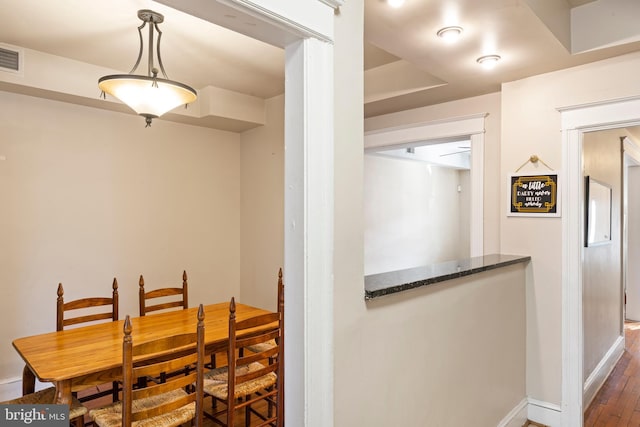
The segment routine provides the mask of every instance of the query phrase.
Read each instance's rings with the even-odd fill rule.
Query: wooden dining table
[[[36,377],[40,382],[52,382],[56,388],[56,403],[71,403],[72,393],[89,387],[122,379],[122,352],[124,320],[120,320],[15,339],[12,344],[26,364],[23,373],[23,394],[33,392]],[[196,331],[198,306],[191,308],[131,318],[133,343],[136,344],[168,336]],[[205,318],[205,353],[210,354],[226,350],[228,341],[229,302],[204,306]],[[236,304],[236,319],[240,320],[270,312],[262,309],[242,304]]]

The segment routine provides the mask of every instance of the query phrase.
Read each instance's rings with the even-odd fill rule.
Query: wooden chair
[[[6,401],[0,402],[0,405],[11,404],[23,405],[42,404],[54,404],[56,396],[56,391],[55,387],[50,387],[45,389],[24,395],[18,398]],[[89,410],[76,398],[74,397],[69,409],[69,419],[71,424],[77,427],[82,427],[84,424],[84,416]]]
[[[283,277],[282,268],[280,268],[278,273],[277,296],[277,306],[278,312],[282,313],[282,318],[284,322],[284,286],[282,278]],[[267,342],[248,346],[245,348],[252,352],[257,353],[266,351],[276,346],[275,340]],[[284,348],[282,341],[279,345]],[[281,341],[284,337],[280,337]]]
[[[245,408],[245,426],[251,425],[251,416],[255,414],[262,422],[259,426],[274,425],[279,427],[283,426],[283,398],[283,377],[282,352],[279,346],[282,342],[283,334],[282,314],[278,312],[261,315],[236,322],[235,311],[235,301],[233,297],[230,302],[229,327],[229,341],[227,350],[228,366],[214,369],[204,374],[204,393],[213,397],[212,413],[205,412],[205,416],[221,426],[234,427],[236,410]],[[256,353],[246,352],[241,357],[239,349],[275,340],[275,346],[263,352]],[[263,400],[269,408],[268,412],[256,410],[255,404]],[[224,402],[224,408],[217,410],[217,402]],[[272,364],[264,364],[268,359],[273,359]],[[220,419],[226,414],[225,420]],[[275,412],[270,409],[275,407]]]
[[[132,338],[132,327],[129,316],[125,318],[123,345],[123,401],[90,411],[90,415],[96,425],[102,427],[129,426],[133,423],[146,426],[177,426],[195,419],[195,427],[203,426],[203,380],[205,343],[204,338],[204,310],[201,304],[197,314],[197,327],[195,332],[162,338],[134,345]],[[143,389],[135,388],[138,377],[156,376],[165,371],[176,371],[179,367],[192,364],[197,365],[196,369],[185,375],[169,378],[163,383],[150,385]]]
[[[284,368],[284,333],[277,339],[271,340],[267,342],[247,346],[246,349],[253,353],[260,353],[265,352],[279,345],[279,346],[282,351],[280,358],[280,363]],[[281,313],[281,320],[284,324],[284,289],[282,268],[280,268],[278,273],[277,296],[277,308],[279,313]],[[284,392],[279,397],[281,404],[281,413],[279,417],[282,418],[282,425],[284,425]],[[282,369],[280,375],[281,384],[284,384],[284,369]],[[270,356],[269,361],[270,364],[274,362],[274,358]],[[275,342],[279,339],[279,343]],[[284,389],[281,386],[281,391]]]
[[[64,301],[64,289],[60,282],[57,289],[57,313],[56,330],[61,331],[70,326],[77,325],[84,325],[104,320],[117,321],[119,316],[118,311],[119,307],[118,298],[118,284],[115,277],[112,284],[112,294],[111,298],[103,297],[93,297],[78,299],[67,302]],[[96,391],[87,393],[86,388],[79,398],[80,402],[86,402],[95,400],[105,396],[112,395],[112,401],[117,401],[119,398],[119,386],[118,382],[113,382],[109,388],[100,390],[99,386],[103,384],[96,384]],[[72,390],[75,392],[81,391],[79,390]]]
[[[175,308],[179,308],[184,309],[188,308],[188,288],[186,271],[183,271],[183,277],[182,287],[168,287],[156,289],[149,291],[145,291],[144,277],[140,274],[139,283],[139,310],[140,316],[144,316],[151,312]],[[171,301],[166,301],[167,297],[174,297],[179,295],[179,299]],[[151,305],[147,305],[148,300],[156,300],[156,302]]]
[[[143,275],[140,275],[139,282],[139,310],[140,316],[144,316],[155,311],[163,311],[176,308],[183,309],[188,309],[188,284],[186,270],[182,274],[182,287],[167,287],[146,291]],[[163,373],[157,377],[140,378],[139,387],[145,387],[149,381],[160,383],[166,381],[166,375],[176,375],[184,373],[184,366],[183,369],[175,372]],[[150,306],[147,302],[153,300]],[[176,299],[170,299],[173,297],[179,297]]]

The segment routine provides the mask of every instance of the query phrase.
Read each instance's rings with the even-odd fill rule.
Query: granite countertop
[[[375,274],[365,276],[365,300],[368,300],[395,293],[474,274],[519,263],[530,262],[531,256],[524,256],[500,254],[492,254],[483,256],[451,261],[431,265]]]

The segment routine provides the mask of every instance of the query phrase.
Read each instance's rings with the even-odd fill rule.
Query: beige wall
[[[478,275],[468,280],[457,280],[369,302],[364,301],[363,276],[363,202],[362,39],[353,35],[362,33],[362,0],[347,1],[336,17],[335,131],[334,334],[334,417],[336,426],[431,426],[496,425],[525,397],[524,368],[524,266],[515,266],[496,272]],[[489,111],[488,134],[490,148],[487,157],[492,158],[499,156],[499,94],[476,99],[475,105],[456,104],[460,109],[452,108],[443,114],[447,117]],[[424,109],[421,114],[415,113],[406,123],[429,120],[428,112],[435,120],[438,113],[436,109]],[[497,227],[493,228],[488,246],[497,249]],[[489,198],[497,189],[497,179],[492,179],[494,191],[487,191]],[[401,124],[399,116],[394,123],[388,122],[379,127]],[[497,213],[489,219],[497,225]]]
[[[516,265],[384,297],[367,302],[353,300],[350,304],[342,303],[341,307],[349,306],[349,313],[341,315],[342,322],[337,333],[335,383],[336,426],[385,426],[400,425],[454,427],[469,425],[496,426],[525,398],[525,265]]]
[[[243,133],[241,139],[241,258],[240,262],[241,298],[246,304],[277,310],[277,270],[283,266],[284,243],[284,96],[279,96],[266,101],[266,125]]]
[[[538,76],[502,85],[502,147],[500,161],[502,182],[534,153],[552,168],[558,170],[562,169],[562,148],[560,115],[557,108],[599,101],[640,95],[640,82],[636,71],[640,66],[640,52],[584,66]],[[510,217],[500,214],[501,251],[507,253],[528,254],[532,256],[533,282],[527,293],[527,389],[529,397],[560,406],[562,391],[562,344],[561,340],[562,324],[562,239],[561,218],[540,218]],[[506,185],[501,185],[500,212],[506,212]],[[523,171],[535,171],[536,167],[528,166]],[[538,165],[539,170],[546,171],[544,165]]]
[[[367,412],[374,406],[363,393],[370,389],[365,380],[372,375],[367,369],[374,369],[378,364],[365,350],[365,338],[363,332],[367,319],[364,302],[363,173],[364,142],[363,119],[363,18],[364,0],[350,0],[343,5],[335,18],[334,83],[334,152],[334,211],[334,338],[334,423],[336,427],[364,425],[353,421],[358,414]]]
[[[620,138],[627,133],[622,129],[585,133],[583,141],[583,155],[584,175],[610,186],[612,190],[611,211],[611,241],[607,244],[588,247],[584,249],[583,264],[583,305],[584,339],[584,381],[588,378],[616,341],[622,334],[622,237],[621,233],[622,183],[622,144]]]
[[[222,301],[240,293],[240,138],[237,134],[155,120],[152,127],[145,129],[143,119],[133,115],[110,112],[0,91],[0,155],[7,159],[0,161],[0,313],[0,380],[20,376],[23,365],[11,344],[13,338],[53,330],[55,326],[55,303],[57,282],[62,282],[69,298],[111,293],[112,278],[116,276],[120,284],[121,318],[128,314],[137,315],[138,276],[143,273],[148,287],[180,283],[183,269],[187,270],[190,283],[190,304]]]

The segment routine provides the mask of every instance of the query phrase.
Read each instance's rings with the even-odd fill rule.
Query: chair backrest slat
[[[274,322],[278,322],[280,317],[280,313],[269,313],[260,315],[236,322],[236,330],[244,330],[253,328],[257,326],[263,326],[266,324]]]
[[[118,284],[115,277],[112,284],[112,295],[110,298],[104,297],[94,297],[82,298],[66,302],[64,300],[64,288],[60,282],[57,289],[56,329],[61,332],[67,326],[89,323],[104,320],[117,321],[119,315]]]
[[[146,291],[143,275],[140,275],[139,282],[139,312],[140,316],[144,316],[149,313],[168,309],[177,308],[185,309],[188,308],[188,284],[186,271],[183,271],[182,282],[182,287],[167,287]],[[174,297],[178,296],[182,297],[173,301],[166,301],[166,297]]]
[[[90,315],[82,316],[66,319],[64,320],[63,327],[72,325],[76,324],[80,324],[93,322],[101,320],[106,320],[113,321],[112,316],[113,317],[111,313],[99,313]]]

